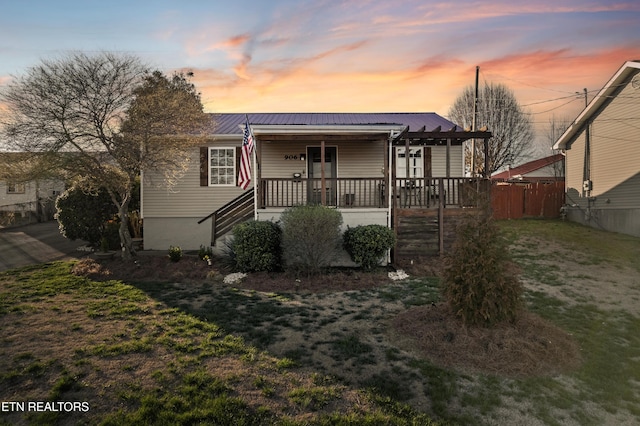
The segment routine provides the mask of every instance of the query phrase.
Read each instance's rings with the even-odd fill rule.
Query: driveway
[[[67,239],[60,234],[57,221],[52,221],[20,227],[0,229],[0,271],[35,264],[44,263],[52,261],[82,257],[86,252],[77,251],[77,248],[87,243],[80,240],[72,241]]]

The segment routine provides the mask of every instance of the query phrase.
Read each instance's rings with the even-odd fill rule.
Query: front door
[[[324,170],[324,188],[321,179],[322,175],[322,168],[321,147],[307,147],[307,167],[309,180],[308,191],[308,199],[310,204],[320,204],[322,201],[322,192],[324,191],[325,195],[326,205],[336,205],[336,187],[335,183],[336,173],[336,157],[337,151],[336,147],[325,147]]]

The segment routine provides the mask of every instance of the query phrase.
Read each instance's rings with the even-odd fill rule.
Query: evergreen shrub
[[[456,238],[451,251],[446,255],[443,276],[443,294],[456,315],[467,325],[489,326],[505,321],[514,322],[522,306],[522,297],[523,289],[510,259],[507,244],[487,210],[466,215],[458,224]]]
[[[349,226],[343,235],[343,246],[354,262],[365,269],[370,269],[380,264],[382,257],[395,245],[396,239],[395,233],[386,226],[378,225],[363,225],[352,228]]]
[[[86,192],[81,188],[72,186],[56,199],[56,216],[61,233],[70,240],[84,240],[94,247],[98,247],[105,233],[108,221],[112,220],[117,213],[117,209],[111,200],[106,190],[102,189],[94,192]]]
[[[275,223],[268,221],[251,221],[236,225],[233,229],[233,244],[234,258],[237,269],[244,272],[273,271],[278,270],[281,266],[281,239],[282,233],[280,227]]]

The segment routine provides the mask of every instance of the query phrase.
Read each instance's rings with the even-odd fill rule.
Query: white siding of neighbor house
[[[585,136],[583,132],[571,146],[571,149],[566,151],[566,169],[565,182],[567,194],[566,199],[566,204],[576,204],[581,205],[586,202],[582,196],[583,174],[584,151],[585,145]]]
[[[54,199],[65,190],[65,186],[64,182],[57,180],[42,180],[40,181],[29,181],[24,183],[25,190],[24,193],[9,193],[6,182],[0,181],[0,210],[7,211],[36,211],[36,207],[35,202],[39,199]]]
[[[640,170],[640,149],[636,149],[640,144],[640,118],[637,113],[640,103],[640,91],[628,85],[595,117],[590,127],[590,157],[592,189],[591,196],[596,198],[592,203],[591,207],[606,209],[640,208],[640,191],[632,182],[637,181]],[[576,201],[575,194],[582,194],[585,135],[584,131],[566,152],[567,160],[566,186],[568,195],[572,198],[566,202],[586,205],[586,201],[580,196]]]
[[[566,183],[567,195],[566,202],[570,207],[568,213],[569,219],[598,228],[640,236],[640,148],[640,119],[638,112],[640,105],[640,91],[627,84],[593,119],[590,128],[590,171],[592,184],[591,199],[582,196],[585,133],[581,133],[566,152]]]
[[[592,197],[604,196],[611,201],[601,208],[640,208],[640,191],[637,186],[624,184],[640,173],[640,117],[638,113],[640,106],[640,89],[635,89],[629,83],[595,119],[591,127],[591,179],[593,183]]]

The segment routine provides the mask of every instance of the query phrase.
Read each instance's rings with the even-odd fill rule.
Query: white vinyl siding
[[[341,178],[364,177],[383,177],[385,141],[361,142],[346,141],[337,143],[326,143],[325,147],[336,147],[336,153],[337,177]],[[298,142],[287,141],[266,143],[262,144],[261,171],[263,178],[291,178],[294,173],[300,173],[306,179],[308,163],[306,159],[308,147],[319,147],[320,143]],[[305,161],[299,160],[303,154]]]
[[[582,206],[586,206],[586,199],[582,196],[583,180],[583,168],[584,158],[585,138],[584,131],[573,143],[570,150],[566,150],[566,173],[565,177],[566,197],[566,203],[570,205],[576,204]]]
[[[200,158],[198,149],[194,149],[191,156],[188,169],[175,186],[168,188],[164,186],[160,176],[150,171],[144,171],[143,188],[144,197],[143,201],[144,217],[171,218],[193,218],[195,224],[204,232],[210,232],[210,225],[197,225],[197,220],[205,217],[242,193],[242,189],[234,185],[216,186],[200,186]],[[220,147],[230,147],[235,145],[240,146],[241,138],[234,140],[220,140]],[[216,144],[209,142],[209,146],[212,147]]]
[[[611,201],[602,208],[623,208],[640,207],[640,190],[621,191],[620,186],[631,180],[640,173],[640,119],[639,111],[640,105],[640,89],[634,89],[629,83],[594,120],[591,129],[591,179],[593,183],[592,197],[604,196]]]
[[[432,177],[446,177],[446,146],[431,146],[432,166]],[[462,152],[462,145],[450,146],[450,177],[464,177],[464,168]]]
[[[636,149],[640,144],[640,117],[637,112],[640,102],[640,91],[627,85],[608,105],[594,117],[589,128],[590,140],[590,176],[592,183],[592,190],[590,194],[593,198],[590,207],[604,210],[636,208],[640,208],[640,194],[637,184],[640,179],[640,149]],[[567,204],[576,204],[583,208],[587,207],[587,199],[582,196],[585,141],[585,132],[582,131],[566,152],[566,174]]]

